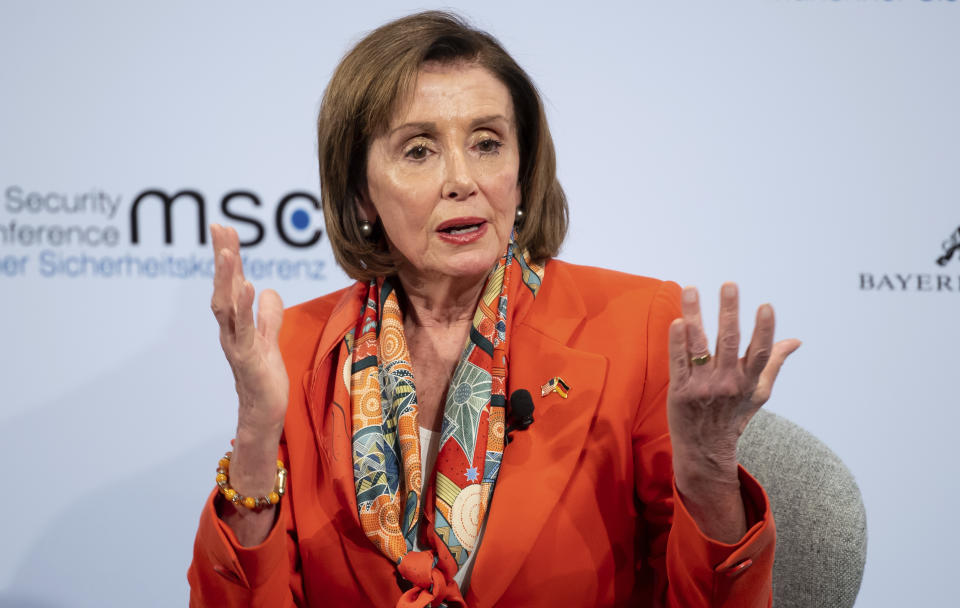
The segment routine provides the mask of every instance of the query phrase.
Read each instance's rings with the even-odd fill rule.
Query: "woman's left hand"
[[[774,313],[769,303],[759,307],[751,341],[744,357],[739,356],[740,339],[738,289],[735,283],[727,283],[722,286],[716,352],[711,356],[701,317],[697,289],[690,287],[684,288],[682,298],[682,318],[675,320],[669,329],[670,381],[667,404],[676,485],[692,514],[707,534],[719,540],[735,541],[744,532],[736,452],[737,443],[748,422],[769,397],[776,377],[786,357],[800,346],[800,340],[789,339],[774,343]],[[741,506],[739,522],[723,522],[734,502]]]

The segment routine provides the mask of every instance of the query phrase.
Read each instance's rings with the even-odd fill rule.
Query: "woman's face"
[[[379,216],[402,274],[409,273],[426,280],[444,277],[475,277],[487,274],[505,250],[522,196],[518,182],[519,151],[512,103],[508,88],[485,69],[471,64],[440,65],[427,63],[420,71],[411,98],[398,109],[385,134],[372,141],[368,151],[366,196],[359,202],[362,216],[371,221]]]

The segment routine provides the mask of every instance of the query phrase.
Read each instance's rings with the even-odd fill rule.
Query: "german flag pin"
[[[552,378],[546,383],[541,386],[541,396],[544,397],[553,392],[557,393],[560,397],[565,399],[568,397],[568,393],[571,387],[561,377],[557,376]]]

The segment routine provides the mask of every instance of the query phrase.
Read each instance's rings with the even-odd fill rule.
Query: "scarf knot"
[[[450,600],[458,601],[462,599],[455,583],[448,583],[446,576],[437,566],[437,557],[431,551],[410,551],[401,560],[397,567],[398,571],[403,578],[414,586],[405,592],[401,598],[404,605],[410,607],[431,605],[434,600],[439,600],[443,602]]]

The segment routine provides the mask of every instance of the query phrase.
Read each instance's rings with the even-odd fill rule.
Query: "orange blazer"
[[[667,327],[680,313],[680,288],[672,283],[550,260],[538,295],[525,317],[515,319],[510,340],[508,394],[523,387],[535,397],[534,425],[517,433],[506,450],[465,601],[471,606],[576,607],[612,606],[769,607],[775,531],[766,495],[757,482],[741,468],[741,489],[749,520],[747,534],[733,546],[704,537],[674,489],[665,401],[668,384]],[[331,401],[337,375],[336,348],[358,317],[366,286],[359,284],[286,310],[280,340],[292,390],[279,454],[289,469],[288,493],[280,502],[277,524],[262,544],[245,549],[216,515],[214,491],[202,511],[190,570],[191,606],[242,607],[393,607],[401,592],[393,565],[365,536],[359,524],[351,452],[350,405]],[[554,393],[541,397],[540,386],[557,375],[571,386],[566,400]]]

